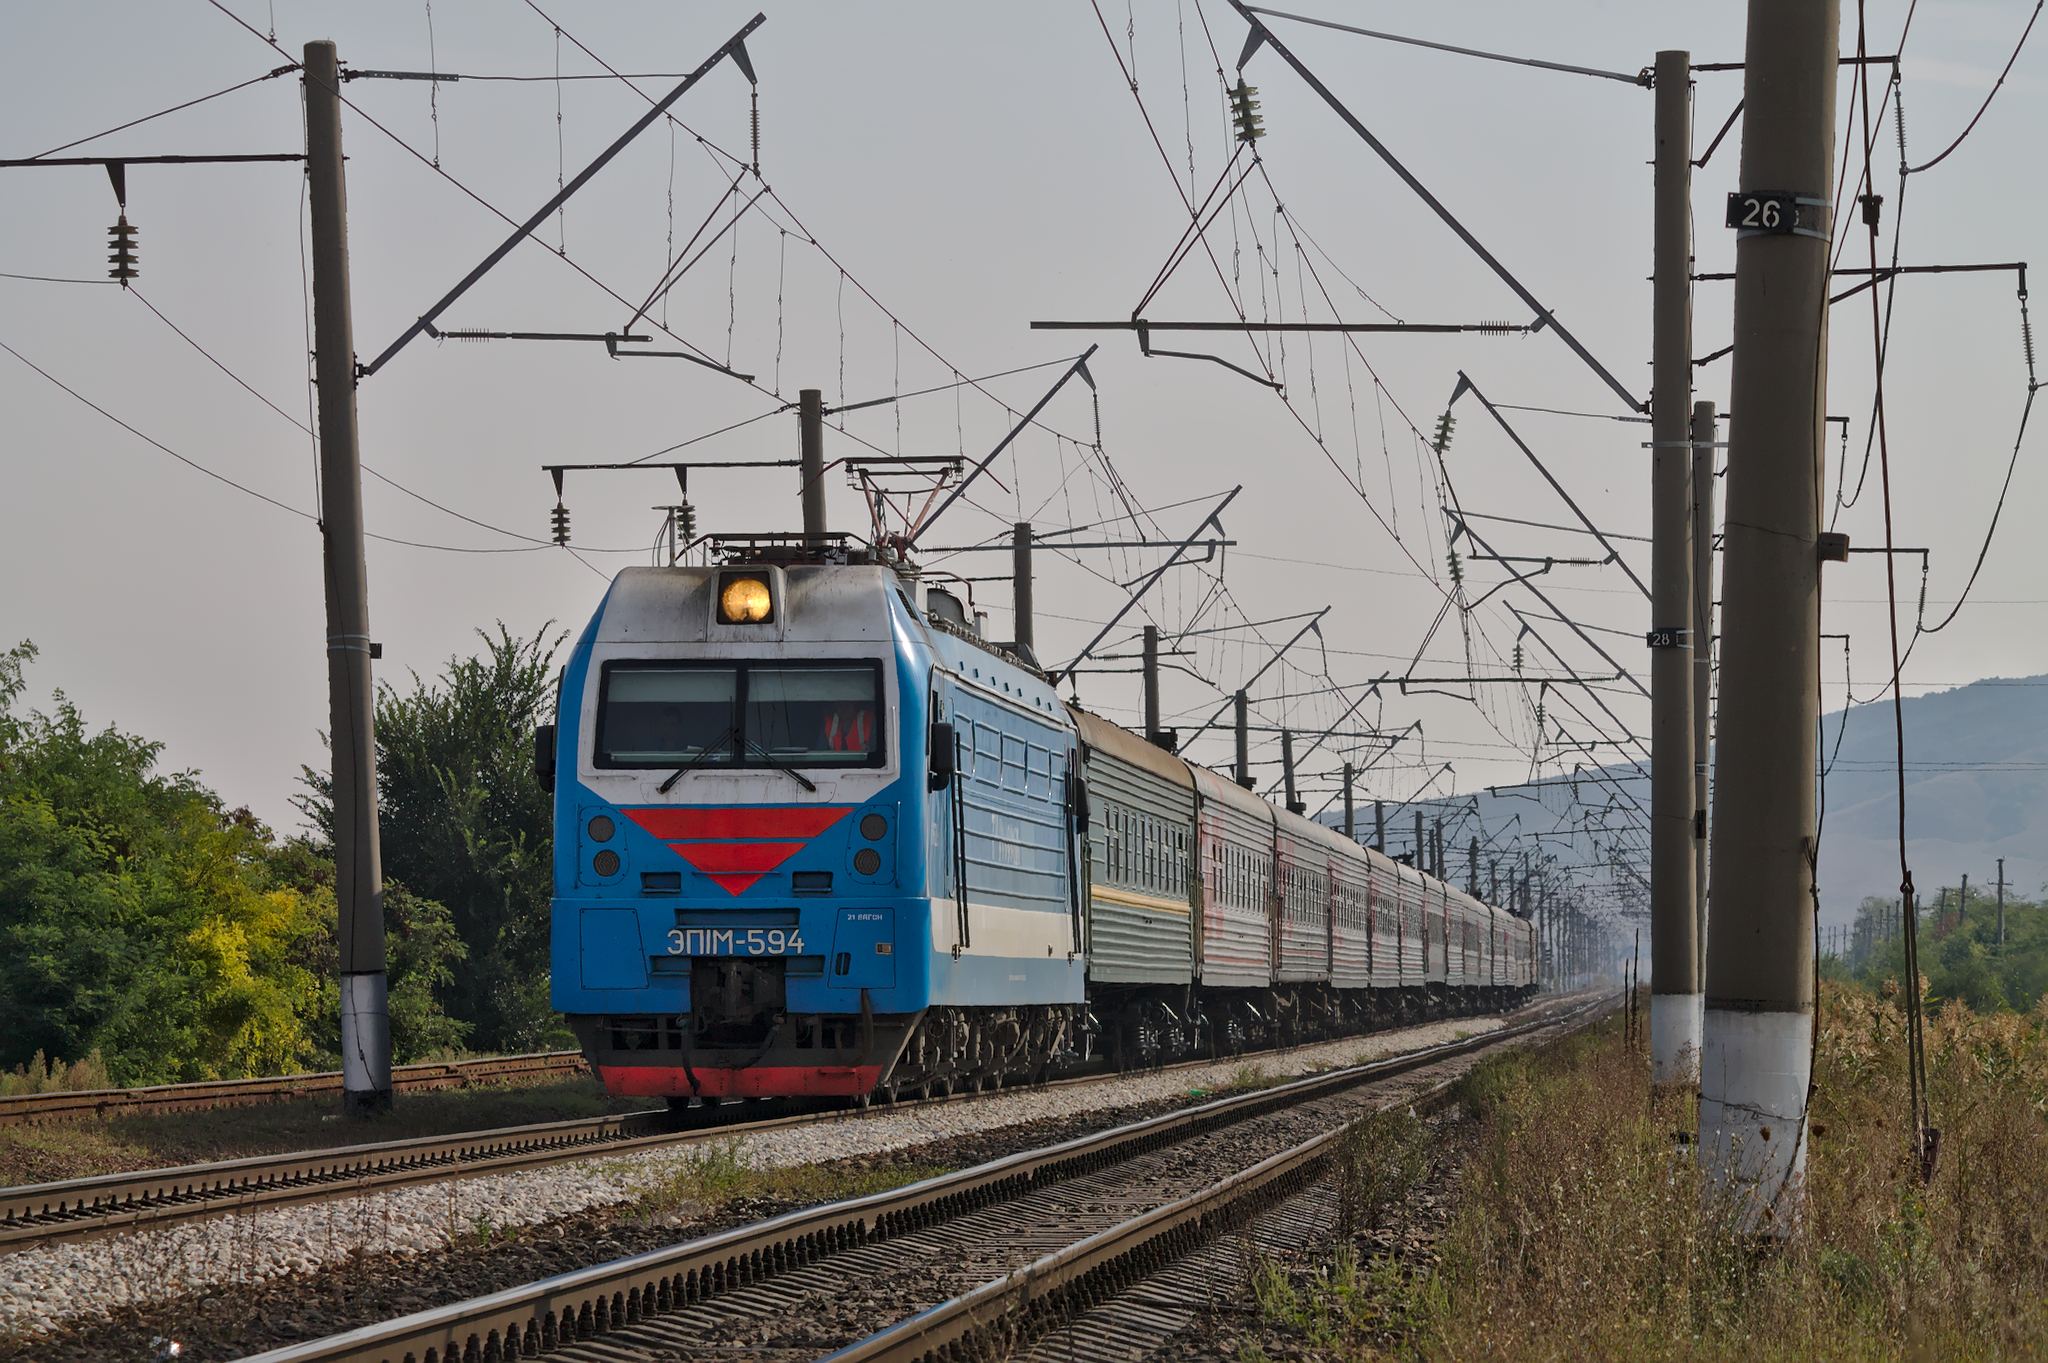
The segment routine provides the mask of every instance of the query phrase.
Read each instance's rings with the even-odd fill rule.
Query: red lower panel
[[[730,1069],[697,1068],[689,1072],[678,1066],[599,1066],[600,1074],[608,1093],[619,1096],[652,1097],[692,1097],[857,1096],[870,1092],[880,1079],[881,1065],[861,1066],[809,1066]]]

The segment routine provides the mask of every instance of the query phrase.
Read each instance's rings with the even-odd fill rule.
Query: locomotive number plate
[[[668,932],[668,954],[673,955],[706,956],[779,956],[804,954],[804,944],[797,930],[761,929],[674,928]]]

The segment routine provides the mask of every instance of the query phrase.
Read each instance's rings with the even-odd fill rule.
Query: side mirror
[[[951,784],[956,770],[956,742],[954,725],[950,722],[941,721],[932,723],[929,728],[929,766],[928,789],[932,791],[946,790]]]
[[[534,767],[537,780],[544,792],[552,795],[555,790],[557,726],[553,724],[544,724],[537,727],[534,737]]]

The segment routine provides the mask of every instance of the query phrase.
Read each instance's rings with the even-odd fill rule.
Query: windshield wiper
[[[709,744],[702,747],[697,755],[673,773],[657,787],[657,793],[665,794],[669,792],[682,776],[693,770],[715,751],[719,751],[721,747],[734,733],[734,726],[729,724],[723,732]]]
[[[792,767],[777,762],[767,750],[757,743],[747,739],[745,746],[759,756],[763,765],[786,775],[799,783],[805,790],[815,793],[817,788],[813,782]]]

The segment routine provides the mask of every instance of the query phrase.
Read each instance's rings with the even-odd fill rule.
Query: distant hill
[[[2048,878],[2048,676],[1989,680],[1904,701],[1908,851],[1916,885],[1930,901],[1938,885],[1956,885],[1965,872],[1975,885],[1991,886],[2003,856],[2007,883],[2023,896],[2036,896]],[[1893,713],[1889,703],[1872,703],[1827,716],[1823,724],[1826,807],[1819,870],[1825,921],[1847,921],[1864,895],[1897,895],[1897,786]]]
[[[1988,680],[1904,700],[1908,853],[1923,903],[1932,904],[1940,886],[1955,886],[1966,872],[1973,886],[1991,889],[2003,856],[2007,885],[2030,899],[2048,886],[2048,676]],[[1848,924],[1865,896],[1895,897],[1899,888],[1894,718],[1888,699],[1823,717],[1824,807],[1819,866],[1823,924]],[[1582,771],[1575,780],[1550,776],[1541,787],[1504,787],[1420,806],[1429,817],[1444,815],[1452,879],[1462,883],[1467,876],[1469,839],[1475,832],[1506,844],[1515,833],[1539,833],[1559,863],[1591,867],[1608,861],[1609,827],[1637,824],[1650,801],[1646,764]],[[1388,818],[1388,850],[1402,853],[1412,847],[1414,806],[1406,806]],[[1602,869],[1589,878],[1643,905],[1642,886],[1627,873]],[[1359,810],[1359,832],[1370,841],[1370,803]],[[1482,893],[1489,887],[1488,857],[1482,852]],[[1336,826],[1341,817],[1325,811],[1321,821]]]

